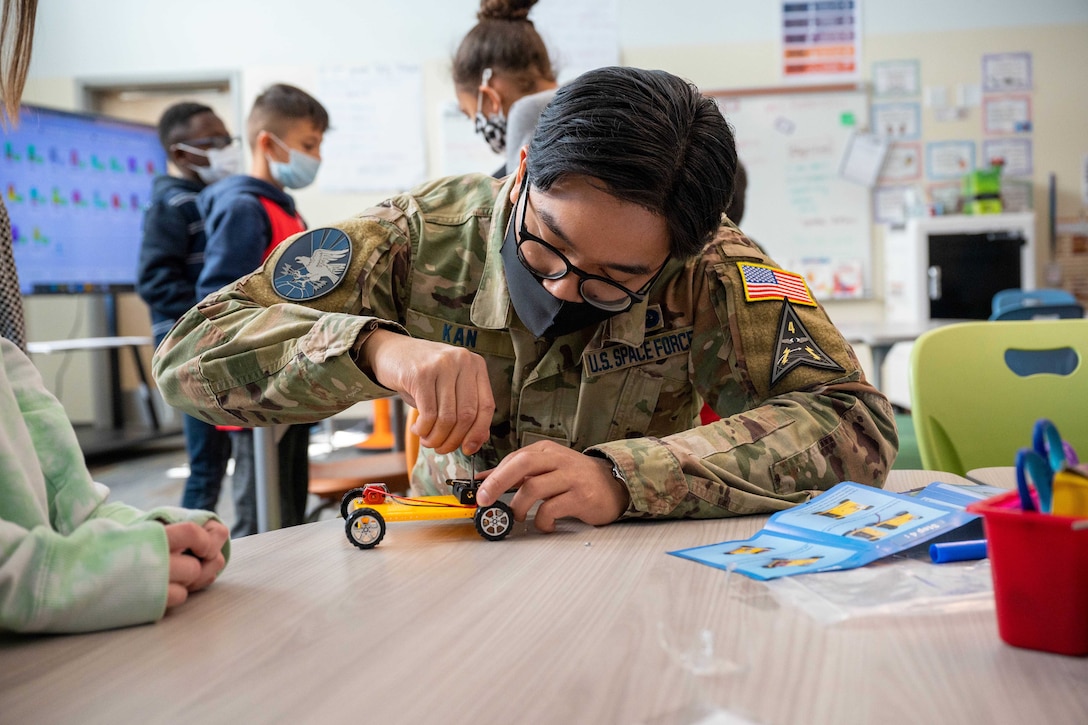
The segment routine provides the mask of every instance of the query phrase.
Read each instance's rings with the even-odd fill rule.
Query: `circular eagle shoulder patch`
[[[333,228],[320,228],[306,232],[295,240],[284,250],[273,273],[272,287],[278,296],[291,301],[301,301],[319,298],[333,291],[345,279],[352,255],[352,244],[350,238],[343,231]]]

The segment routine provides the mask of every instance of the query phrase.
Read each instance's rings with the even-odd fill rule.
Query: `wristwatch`
[[[613,460],[612,465],[612,476],[620,482],[626,489],[627,483],[623,472]]]

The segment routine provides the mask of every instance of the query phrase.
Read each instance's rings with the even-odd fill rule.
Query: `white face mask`
[[[306,187],[313,182],[321,163],[319,159],[297,150],[289,147],[273,134],[270,133],[271,138],[290,154],[288,162],[279,162],[266,155],[270,168],[270,172],[274,179],[284,187],[295,189]]]
[[[242,164],[241,148],[236,143],[222,148],[199,149],[180,142],[175,147],[193,154],[205,157],[209,161],[208,166],[188,165],[205,184],[211,184],[229,176],[240,173]]]

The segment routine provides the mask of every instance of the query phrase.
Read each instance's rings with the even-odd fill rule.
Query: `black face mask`
[[[512,217],[501,250],[501,255],[510,296],[514,310],[530,332],[537,337],[555,338],[582,329],[597,325],[617,313],[599,308],[585,302],[575,303],[559,299],[547,291],[540,280],[523,265],[517,255],[517,233]]]

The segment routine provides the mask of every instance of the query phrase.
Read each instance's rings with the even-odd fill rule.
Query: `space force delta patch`
[[[640,346],[616,345],[584,351],[582,360],[585,371],[593,375],[601,374],[655,361],[676,355],[687,354],[690,348],[693,328],[675,329],[646,337]]]
[[[275,293],[282,298],[291,301],[303,301],[319,298],[333,291],[344,279],[351,261],[352,249],[351,239],[342,231],[332,228],[320,228],[306,232],[292,242],[282,254],[273,275],[272,284]]]
[[[788,301],[784,301],[779,326],[769,386],[773,387],[782,377],[795,368],[802,365],[811,367],[843,372],[844,368],[831,359],[813,339],[800,320],[796,312]]]

